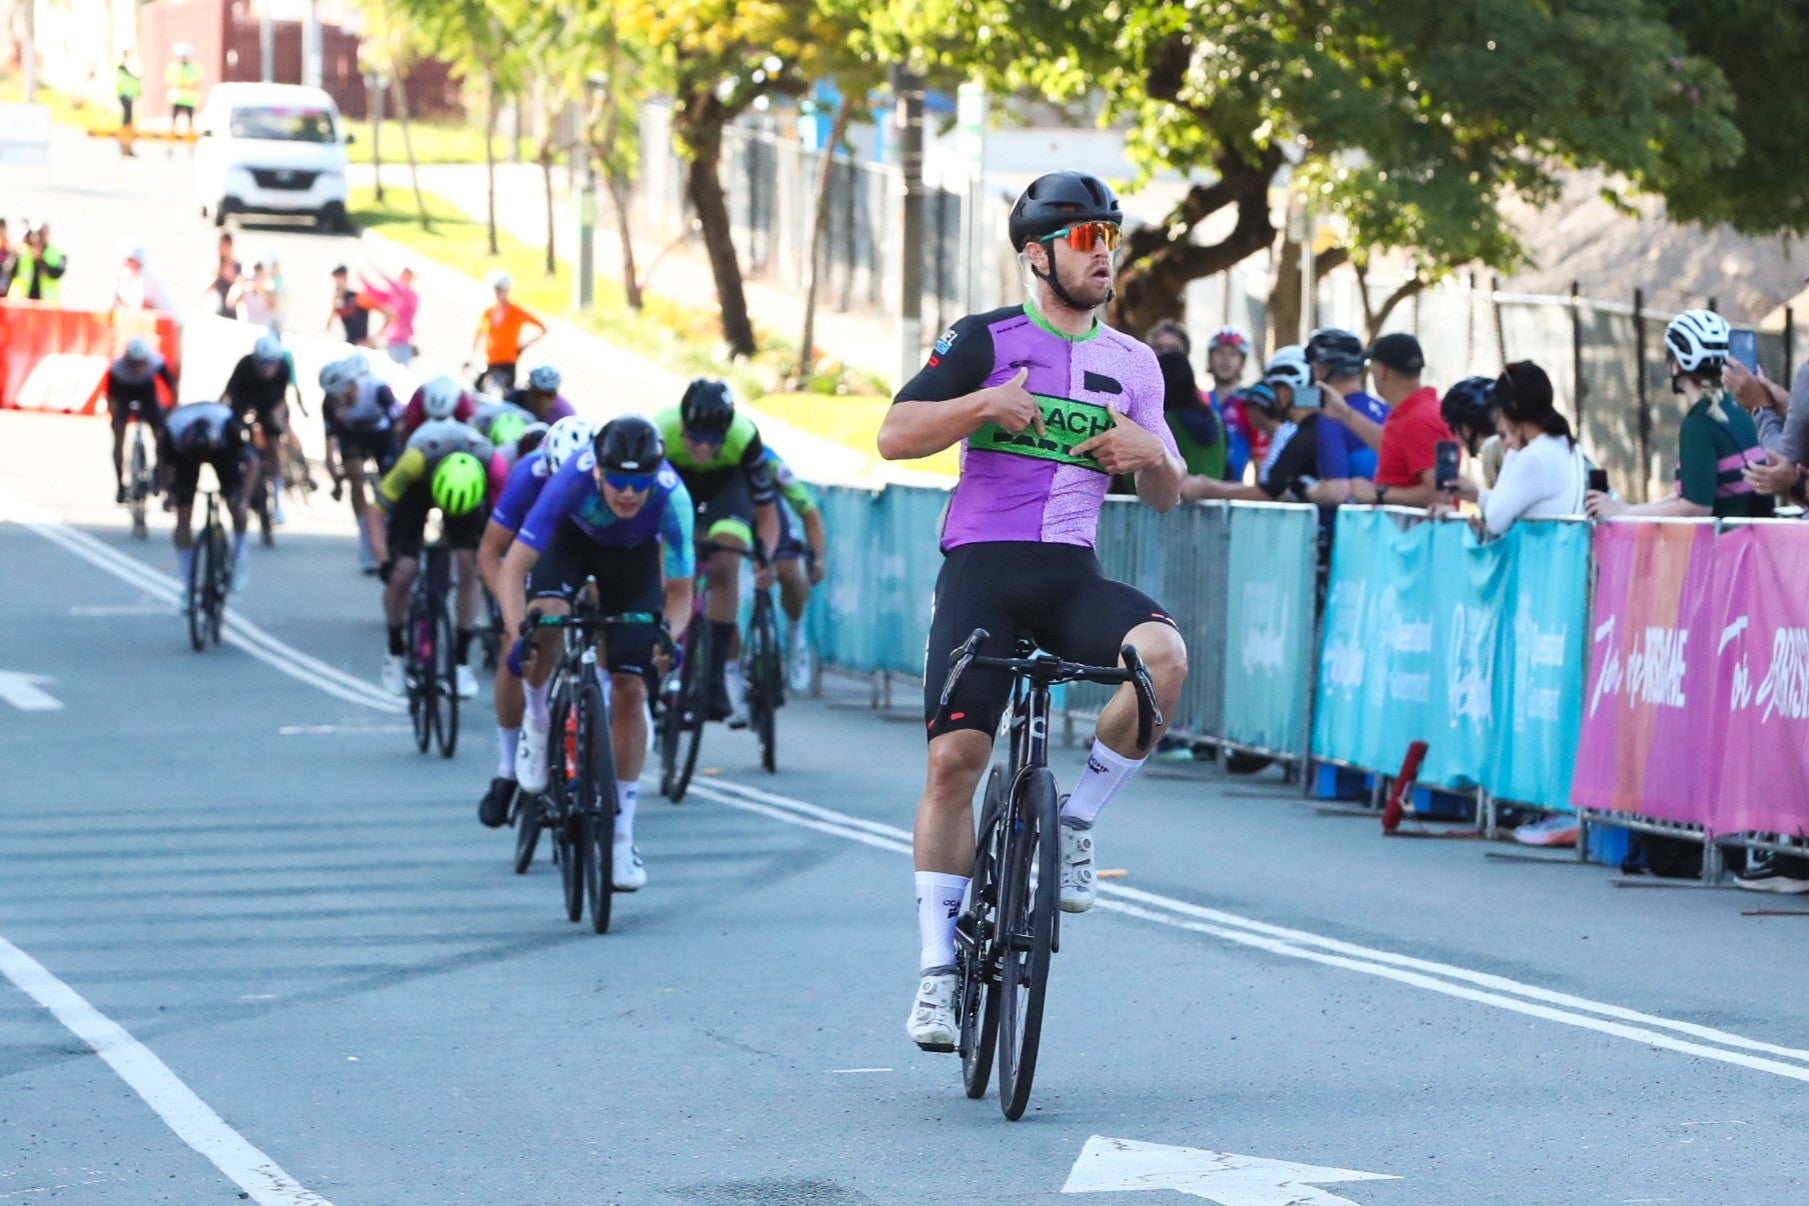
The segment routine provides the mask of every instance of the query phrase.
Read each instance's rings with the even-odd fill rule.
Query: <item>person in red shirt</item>
[[[1425,507],[1450,499],[1449,491],[1440,491],[1435,484],[1437,443],[1456,439],[1442,417],[1438,390],[1420,383],[1425,361],[1421,343],[1411,334],[1395,333],[1382,336],[1367,353],[1375,392],[1392,408],[1383,426],[1373,488],[1360,481],[1353,482],[1352,500],[1380,504]]]

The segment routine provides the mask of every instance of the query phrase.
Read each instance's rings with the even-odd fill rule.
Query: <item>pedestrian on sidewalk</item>
[[[133,146],[134,132],[134,103],[142,93],[142,81],[131,66],[129,50],[122,54],[116,72],[116,93],[121,111],[119,142],[122,156],[136,156]]]
[[[347,343],[357,346],[369,346],[369,311],[359,292],[349,288],[349,269],[343,263],[333,268],[331,275],[333,286],[332,308],[324,329],[330,332],[335,320],[341,323]]]
[[[171,107],[169,155],[173,158],[178,120],[186,117],[187,135],[192,140],[194,133],[194,116],[200,102],[202,70],[193,60],[193,48],[186,42],[177,42],[172,49],[176,59],[166,70],[166,89]]]
[[[159,280],[148,270],[146,253],[142,247],[131,247],[123,254],[121,267],[116,278],[112,305],[117,309],[148,309],[175,316],[176,307]]]
[[[234,307],[230,299],[234,287],[242,277],[242,267],[235,257],[233,235],[229,232],[221,232],[217,246],[218,262],[213,278],[203,291],[211,297],[215,314],[221,317],[236,318]]]
[[[379,269],[374,270],[383,284],[374,284],[367,273],[361,272],[361,289],[376,310],[384,316],[385,323],[381,333],[388,354],[395,363],[405,365],[413,361],[419,352],[413,343],[413,327],[420,298],[413,287],[414,273],[406,267],[394,278]]]
[[[545,336],[548,327],[539,319],[509,300],[513,280],[505,271],[493,270],[486,278],[495,295],[495,303],[484,311],[473,337],[471,355],[474,361],[482,346],[485,368],[478,378],[477,387],[483,391],[487,380],[498,383],[504,390],[515,387],[517,366],[521,353]],[[526,326],[536,327],[538,333],[523,341],[522,332]]]

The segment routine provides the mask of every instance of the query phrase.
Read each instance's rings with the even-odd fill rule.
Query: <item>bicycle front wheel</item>
[[[211,582],[211,573],[208,567],[211,556],[211,542],[203,532],[203,539],[190,548],[191,555],[185,594],[185,609],[190,643],[193,650],[199,653],[205,649],[209,635],[207,595]]]
[[[782,699],[782,676],[778,641],[770,595],[763,592],[756,600],[748,641],[749,683],[748,703],[751,723],[759,743],[762,768],[769,773],[776,773],[776,711]]]
[[[582,836],[588,847],[584,868],[584,885],[595,933],[606,933],[610,924],[613,893],[613,836],[616,811],[615,784],[616,776],[608,708],[594,674],[588,674],[578,698],[577,753],[577,786],[580,809],[586,823]]]
[[[147,454],[141,425],[135,424],[135,436],[131,455],[128,494],[133,536],[139,539],[149,538],[146,518],[147,500],[150,492],[151,480]]]
[[[682,801],[694,773],[701,745],[702,733],[708,718],[711,686],[708,671],[711,654],[711,642],[707,622],[700,617],[694,617],[689,633],[678,701],[672,768],[664,793],[674,804]]]
[[[984,792],[967,906],[957,924],[957,950],[960,978],[957,1006],[959,1019],[958,1050],[961,1056],[964,1090],[970,1099],[983,1098],[991,1075],[998,1033],[999,993],[996,977],[997,957],[994,941],[998,930],[998,870],[1005,799],[1004,766],[995,764],[989,775]]]
[[[1006,824],[1009,830],[1000,875],[1000,919],[1003,953],[999,984],[1000,1003],[998,1065],[1001,1109],[1009,1120],[1018,1120],[1028,1104],[1038,1055],[1050,958],[1053,948],[1060,883],[1060,843],[1057,788],[1051,772],[1043,766],[1024,771],[1013,788]]]
[[[525,874],[531,865],[538,843],[542,827],[541,801],[536,795],[518,790],[515,802],[516,843],[514,869],[518,875]]]
[[[216,520],[208,529],[208,541],[211,551],[209,569],[208,610],[208,624],[210,641],[217,646],[222,642],[224,614],[231,581],[232,569],[231,552],[223,526]]]
[[[417,598],[411,601],[405,627],[405,638],[408,644],[405,656],[405,670],[410,716],[417,751],[424,754],[430,749],[433,739],[434,694],[437,690],[437,680],[431,669],[434,665],[437,630],[421,601]]]
[[[547,786],[551,807],[550,827],[554,841],[554,856],[560,867],[564,902],[568,919],[575,923],[582,918],[585,894],[583,877],[588,834],[583,825],[585,814],[577,797],[577,717],[572,697],[562,684],[555,698],[548,735],[548,773]]]
[[[434,728],[439,751],[442,757],[451,758],[455,754],[459,730],[459,699],[457,691],[455,638],[451,619],[443,607],[438,612],[435,623],[437,635],[432,673],[437,685],[435,696]]]

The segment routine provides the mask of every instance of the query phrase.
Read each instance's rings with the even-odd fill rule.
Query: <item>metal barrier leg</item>
[[[1723,881],[1725,870],[1725,855],[1718,841],[1705,836],[1702,863],[1702,878],[1705,885],[1712,886],[1718,885]]]

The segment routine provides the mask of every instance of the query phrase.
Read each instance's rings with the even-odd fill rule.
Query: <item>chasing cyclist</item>
[[[383,515],[370,505],[366,492],[366,461],[375,461],[378,478],[389,472],[399,455],[394,426],[401,408],[389,386],[369,370],[363,355],[357,353],[324,366],[318,379],[323,392],[322,418],[326,433],[327,469],[335,482],[334,497],[339,497],[341,481],[350,488],[350,503],[359,527],[361,564],[366,573],[377,573],[380,562],[374,550]]]
[[[803,622],[813,587],[823,581],[827,572],[826,527],[813,494],[769,445],[765,454],[767,468],[779,497],[780,536],[774,552],[774,569],[780,588],[780,602],[787,619],[785,662],[790,689],[800,693],[809,690],[812,676],[812,653]]]
[[[476,555],[478,567],[491,596],[500,601],[505,593],[502,584],[503,558],[551,477],[574,455],[589,447],[596,430],[588,421],[572,416],[553,424],[536,452],[521,457],[509,473],[499,499],[493,507]],[[498,766],[478,810],[481,823],[492,828],[505,825],[517,787],[516,762],[525,703],[519,668],[505,657],[498,666],[493,685],[499,752]],[[505,621],[504,634],[513,634]]]
[[[771,584],[770,558],[780,536],[776,497],[761,438],[752,419],[737,413],[730,387],[723,381],[698,377],[689,384],[680,404],[653,419],[664,442],[667,457],[695,503],[697,539],[722,545],[701,564],[708,588],[707,617],[710,627],[711,719],[728,719],[732,727],[745,726],[743,674],[733,654],[737,639],[741,555],[729,550],[753,550],[756,554],[756,587],[763,590]]]
[[[405,695],[404,628],[408,599],[418,569],[429,512],[436,507],[442,512],[444,538],[452,550],[457,573],[454,659],[457,695],[465,699],[477,694],[477,680],[467,664],[481,592],[474,555],[485,527],[485,500],[502,484],[502,460],[488,440],[471,427],[450,417],[459,387],[447,377],[429,383],[426,405],[428,420],[416,430],[376,490],[379,504],[388,515],[387,528],[375,533],[374,545],[384,583],[383,604],[388,632],[388,653],[381,672],[382,686],[394,695]],[[442,381],[451,389],[434,388]]]
[[[116,477],[116,502],[124,503],[129,499],[124,477],[124,444],[127,425],[134,416],[150,425],[154,434],[161,436],[165,413],[156,388],[160,381],[166,386],[173,402],[178,388],[178,377],[144,337],[135,337],[127,342],[122,354],[111,363],[107,372],[104,387],[112,429],[112,459]]]
[[[1152,350],[1102,323],[1094,312],[1112,297],[1113,256],[1123,219],[1118,199],[1103,182],[1088,174],[1062,170],[1033,180],[1010,212],[1010,242],[1033,281],[1026,304],[963,318],[941,336],[923,369],[899,391],[878,435],[878,451],[888,460],[921,458],[962,443],[962,470],[944,515],[940,543],[946,557],[937,581],[927,653],[924,701],[929,740],[927,784],[917,811],[914,845],[921,976],[906,1032],[923,1050],[955,1050],[955,926],[975,855],[972,801],[1010,693],[1005,672],[968,670],[945,710],[938,700],[950,654],[978,627],[991,634],[979,653],[1010,657],[1021,635],[1063,659],[1115,666],[1121,645],[1135,645],[1150,670],[1162,712],[1170,714],[1186,676],[1186,650],[1163,607],[1133,587],[1104,578],[1094,551],[1098,515],[1112,474],[1134,474],[1139,499],[1160,512],[1176,506],[1184,469],[1163,416],[1163,378]],[[1140,767],[1146,754],[1136,747],[1137,704],[1128,684],[1102,710],[1085,769],[1062,807],[1062,910],[1084,912],[1095,900],[1092,827],[1100,812]]]
[[[182,582],[188,582],[193,558],[192,512],[202,466],[211,465],[232,520],[234,535],[233,589],[243,589],[247,579],[247,515],[242,490],[245,459],[244,426],[232,408],[221,402],[209,401],[179,405],[166,416],[157,444],[157,476],[175,507],[174,545],[177,550]]]
[[[567,460],[542,491],[503,560],[498,579],[498,596],[508,631],[518,631],[526,617],[529,594],[544,615],[564,615],[588,577],[596,579],[599,605],[605,614],[661,613],[674,640],[682,636],[691,612],[695,561],[692,501],[678,474],[665,461],[665,443],[652,422],[637,416],[621,416],[605,425],[588,448]],[[631,892],[645,885],[647,872],[632,837],[639,783],[648,745],[648,688],[657,675],[658,625],[649,623],[621,626],[606,633],[605,661],[610,672],[612,733],[616,764],[617,811],[613,847],[613,885]],[[526,704],[516,765],[521,790],[544,792],[548,773],[548,682],[559,657],[560,633],[542,628],[510,655],[521,660]]]
[[[287,432],[287,397],[293,389],[299,404],[300,396],[293,362],[275,333],[268,333],[258,339],[252,351],[237,362],[220,397],[247,426],[255,419],[263,434],[262,463],[269,484],[273,523],[285,523],[281,502],[284,485],[281,464],[281,444]]]
[[[543,364],[530,371],[526,387],[510,390],[505,396],[505,400],[529,412],[539,421],[550,424],[576,413],[571,404],[559,392],[563,377],[557,368]]]

